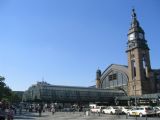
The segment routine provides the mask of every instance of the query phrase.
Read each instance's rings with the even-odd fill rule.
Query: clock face
[[[130,41],[134,39],[135,39],[135,34],[133,33],[129,35],[129,39]]]
[[[139,33],[139,38],[142,39],[143,39],[143,34],[141,33]]]

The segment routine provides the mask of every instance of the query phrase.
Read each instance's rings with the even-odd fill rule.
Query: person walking
[[[41,117],[42,112],[43,108],[43,104],[40,104],[38,109],[39,113],[39,117]]]
[[[14,111],[12,107],[10,106],[8,110],[7,116],[7,120],[13,120],[14,116]]]
[[[0,100],[0,120],[5,120],[6,113],[5,112],[5,106],[4,102],[1,102]]]
[[[53,106],[51,109],[52,114],[53,116],[55,112],[55,108]]]
[[[6,114],[4,110],[0,107],[0,120],[5,120],[5,114]]]
[[[42,109],[39,105],[38,111],[39,113],[39,117],[41,117]]]

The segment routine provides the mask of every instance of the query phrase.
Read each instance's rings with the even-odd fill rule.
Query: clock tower
[[[138,96],[149,93],[152,93],[151,81],[150,76],[151,69],[150,62],[149,48],[147,42],[145,38],[145,33],[143,29],[141,28],[139,23],[134,9],[132,11],[132,19],[131,26],[128,33],[127,51],[126,51],[128,55],[128,69],[129,73],[128,90],[128,95],[131,96]]]

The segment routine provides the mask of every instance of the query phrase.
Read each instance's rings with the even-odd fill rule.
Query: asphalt
[[[129,117],[125,115],[115,115],[99,114],[101,115],[97,114],[87,114],[83,112],[56,112],[53,116],[51,112],[43,112],[40,118],[39,115],[39,114],[34,112],[32,113],[28,112],[24,112],[20,115],[21,114],[18,114],[14,116],[14,120],[160,120],[160,116],[159,118],[157,117],[140,117],[142,118],[138,117],[137,118],[135,117]]]

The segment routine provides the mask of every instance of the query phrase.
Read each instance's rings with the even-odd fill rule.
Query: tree
[[[5,78],[1,76],[0,77],[0,100],[3,98],[4,94],[4,88],[6,85],[4,82]]]
[[[5,78],[1,76],[0,77],[0,100],[5,99],[9,101],[11,101],[12,97],[12,90],[7,86],[6,85],[4,81],[5,81]]]
[[[22,98],[15,93],[6,85],[4,81],[5,81],[5,78],[1,76],[0,77],[0,101],[3,100],[14,103],[17,102],[21,102]]]

